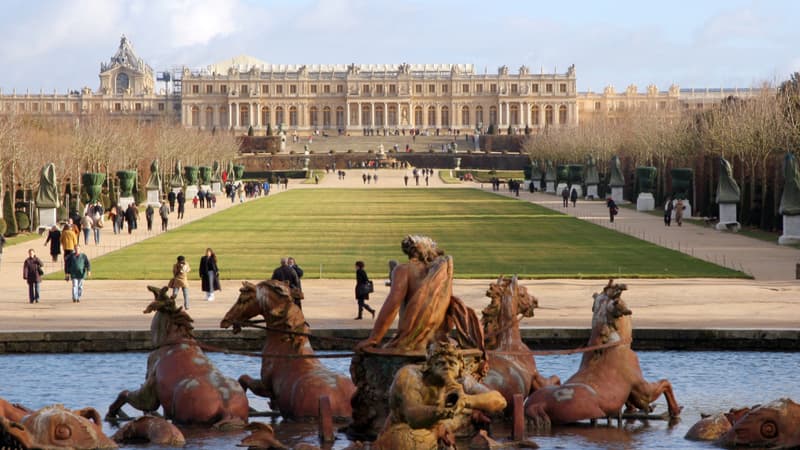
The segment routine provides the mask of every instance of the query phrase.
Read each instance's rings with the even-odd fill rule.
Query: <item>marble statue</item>
[[[150,175],[146,185],[146,190],[156,190],[160,191],[162,188],[162,179],[159,165],[159,161],[156,159],[151,163],[150,168]]]
[[[596,185],[600,183],[599,174],[596,165],[594,157],[591,155],[587,155],[586,159],[584,180],[587,185]]]
[[[184,184],[183,172],[182,165],[180,160],[176,160],[172,176],[170,180],[170,186],[173,188],[182,188]]]
[[[739,203],[740,199],[740,189],[736,181],[733,176],[732,167],[728,161],[723,156],[720,159],[720,172],[717,186],[716,203]]]
[[[623,187],[625,183],[624,177],[621,169],[621,165],[619,157],[615,155],[612,158],[609,165],[610,174],[608,186],[611,187]]]
[[[57,180],[56,181],[55,165],[52,163],[47,163],[42,169],[40,175],[40,183],[39,188],[35,200],[37,208],[58,208],[60,205]]]
[[[779,213],[785,216],[793,216],[800,215],[800,173],[798,170],[798,165],[797,160],[791,152],[787,152],[784,159],[784,184],[779,209]]]
[[[221,176],[221,166],[219,161],[215,160],[212,165],[211,180],[212,183],[220,183],[222,179]]]

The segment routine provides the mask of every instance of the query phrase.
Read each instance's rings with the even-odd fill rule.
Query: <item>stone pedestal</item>
[[[160,192],[159,190],[147,190],[147,204],[155,207],[160,205],[161,201],[161,197]]]
[[[783,215],[783,234],[780,236],[778,241],[780,245],[791,245],[800,243],[800,215]]]
[[[740,225],[737,220],[737,203],[719,203],[719,220],[716,226],[716,230],[727,231],[725,230],[733,231],[737,231],[740,229]]]
[[[222,193],[222,186],[221,182],[212,182],[211,185],[211,192],[212,192],[217,195]]]
[[[692,208],[691,203],[687,200],[683,200],[684,209],[683,214],[683,219],[691,218],[692,216]],[[672,202],[673,206],[673,211],[671,215],[671,216],[674,221],[675,215],[675,210],[674,208],[677,202],[677,200],[673,200]]]
[[[135,201],[134,197],[120,197],[119,200],[119,205],[124,209],[126,209],[131,203],[135,203]]]
[[[39,222],[38,230],[46,230],[57,224],[57,212],[56,208],[37,208],[38,212],[38,224]]]
[[[560,196],[562,192],[566,187],[567,189],[567,184],[565,183],[558,183],[556,187],[555,188],[555,193]]]
[[[655,199],[651,193],[640,193],[637,199],[637,211],[651,211],[655,209]]]
[[[555,183],[552,181],[546,181],[546,192],[548,193],[555,194],[556,190],[555,189]]]
[[[454,157],[455,163],[455,168],[456,170],[460,170],[461,163],[461,159],[460,157],[456,157],[455,159]]]
[[[186,186],[185,195],[187,202],[191,202],[192,199],[197,195],[198,191],[198,187],[194,185],[189,185],[191,186]]]
[[[212,192],[211,190],[211,186],[209,185],[202,185],[201,184],[200,189],[206,193]]]
[[[611,190],[611,197],[614,201],[615,203],[619,204],[623,202],[623,187],[612,187]]]
[[[598,186],[593,184],[594,185],[587,185],[587,189],[586,198],[589,199],[595,199],[599,198],[598,193]]]

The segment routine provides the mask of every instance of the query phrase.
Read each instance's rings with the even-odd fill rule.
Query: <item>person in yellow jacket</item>
[[[61,235],[60,241],[64,254],[64,264],[65,280],[69,281],[69,276],[67,273],[67,262],[69,258],[74,252],[75,248],[78,244],[78,236],[71,225],[68,223],[64,225]]]

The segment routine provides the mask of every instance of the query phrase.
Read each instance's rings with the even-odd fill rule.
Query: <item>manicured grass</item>
[[[47,236],[46,232],[44,235],[40,235],[36,232],[23,232],[11,237],[6,237],[6,246],[14,245],[30,241],[36,240],[41,238],[43,243]]]
[[[408,234],[430,235],[455,260],[455,275],[460,278],[490,278],[509,273],[532,278],[583,277],[740,277],[744,275],[539,206],[472,189],[409,190],[405,189],[302,189],[263,198],[224,211],[93,261],[93,277],[97,279],[169,279],[176,255],[185,255],[193,269],[189,277],[197,280],[197,266],[206,246],[217,252],[222,279],[263,279],[269,276],[282,255],[294,256],[309,278],[354,278],[354,261],[364,259],[368,273],[377,280],[386,277],[388,259],[406,260],[400,249],[401,239]]]

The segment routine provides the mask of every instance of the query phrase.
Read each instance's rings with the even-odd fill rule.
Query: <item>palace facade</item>
[[[525,65],[512,74],[506,65],[491,74],[478,74],[471,64],[275,65],[243,55],[196,71],[185,67],[159,74],[158,81],[166,84],[159,91],[153,69],[135,53],[129,41],[123,35],[116,53],[100,67],[100,86],[97,92],[88,87],[63,94],[0,93],[0,114],[18,114],[73,119],[89,114],[104,113],[114,117],[131,117],[146,122],[165,120],[200,129],[264,130],[268,127],[302,131],[331,130],[342,132],[360,132],[366,129],[487,130],[491,124],[500,132],[530,128],[535,132],[546,127],[577,126],[580,122],[598,117],[611,117],[629,109],[659,109],[677,112],[690,108],[711,107],[730,95],[747,96],[754,92],[747,90],[684,90],[672,85],[668,91],[659,91],[652,85],[642,94],[632,85],[622,94],[609,87],[601,94],[576,91],[576,69],[571,65],[565,73],[533,74]]]

